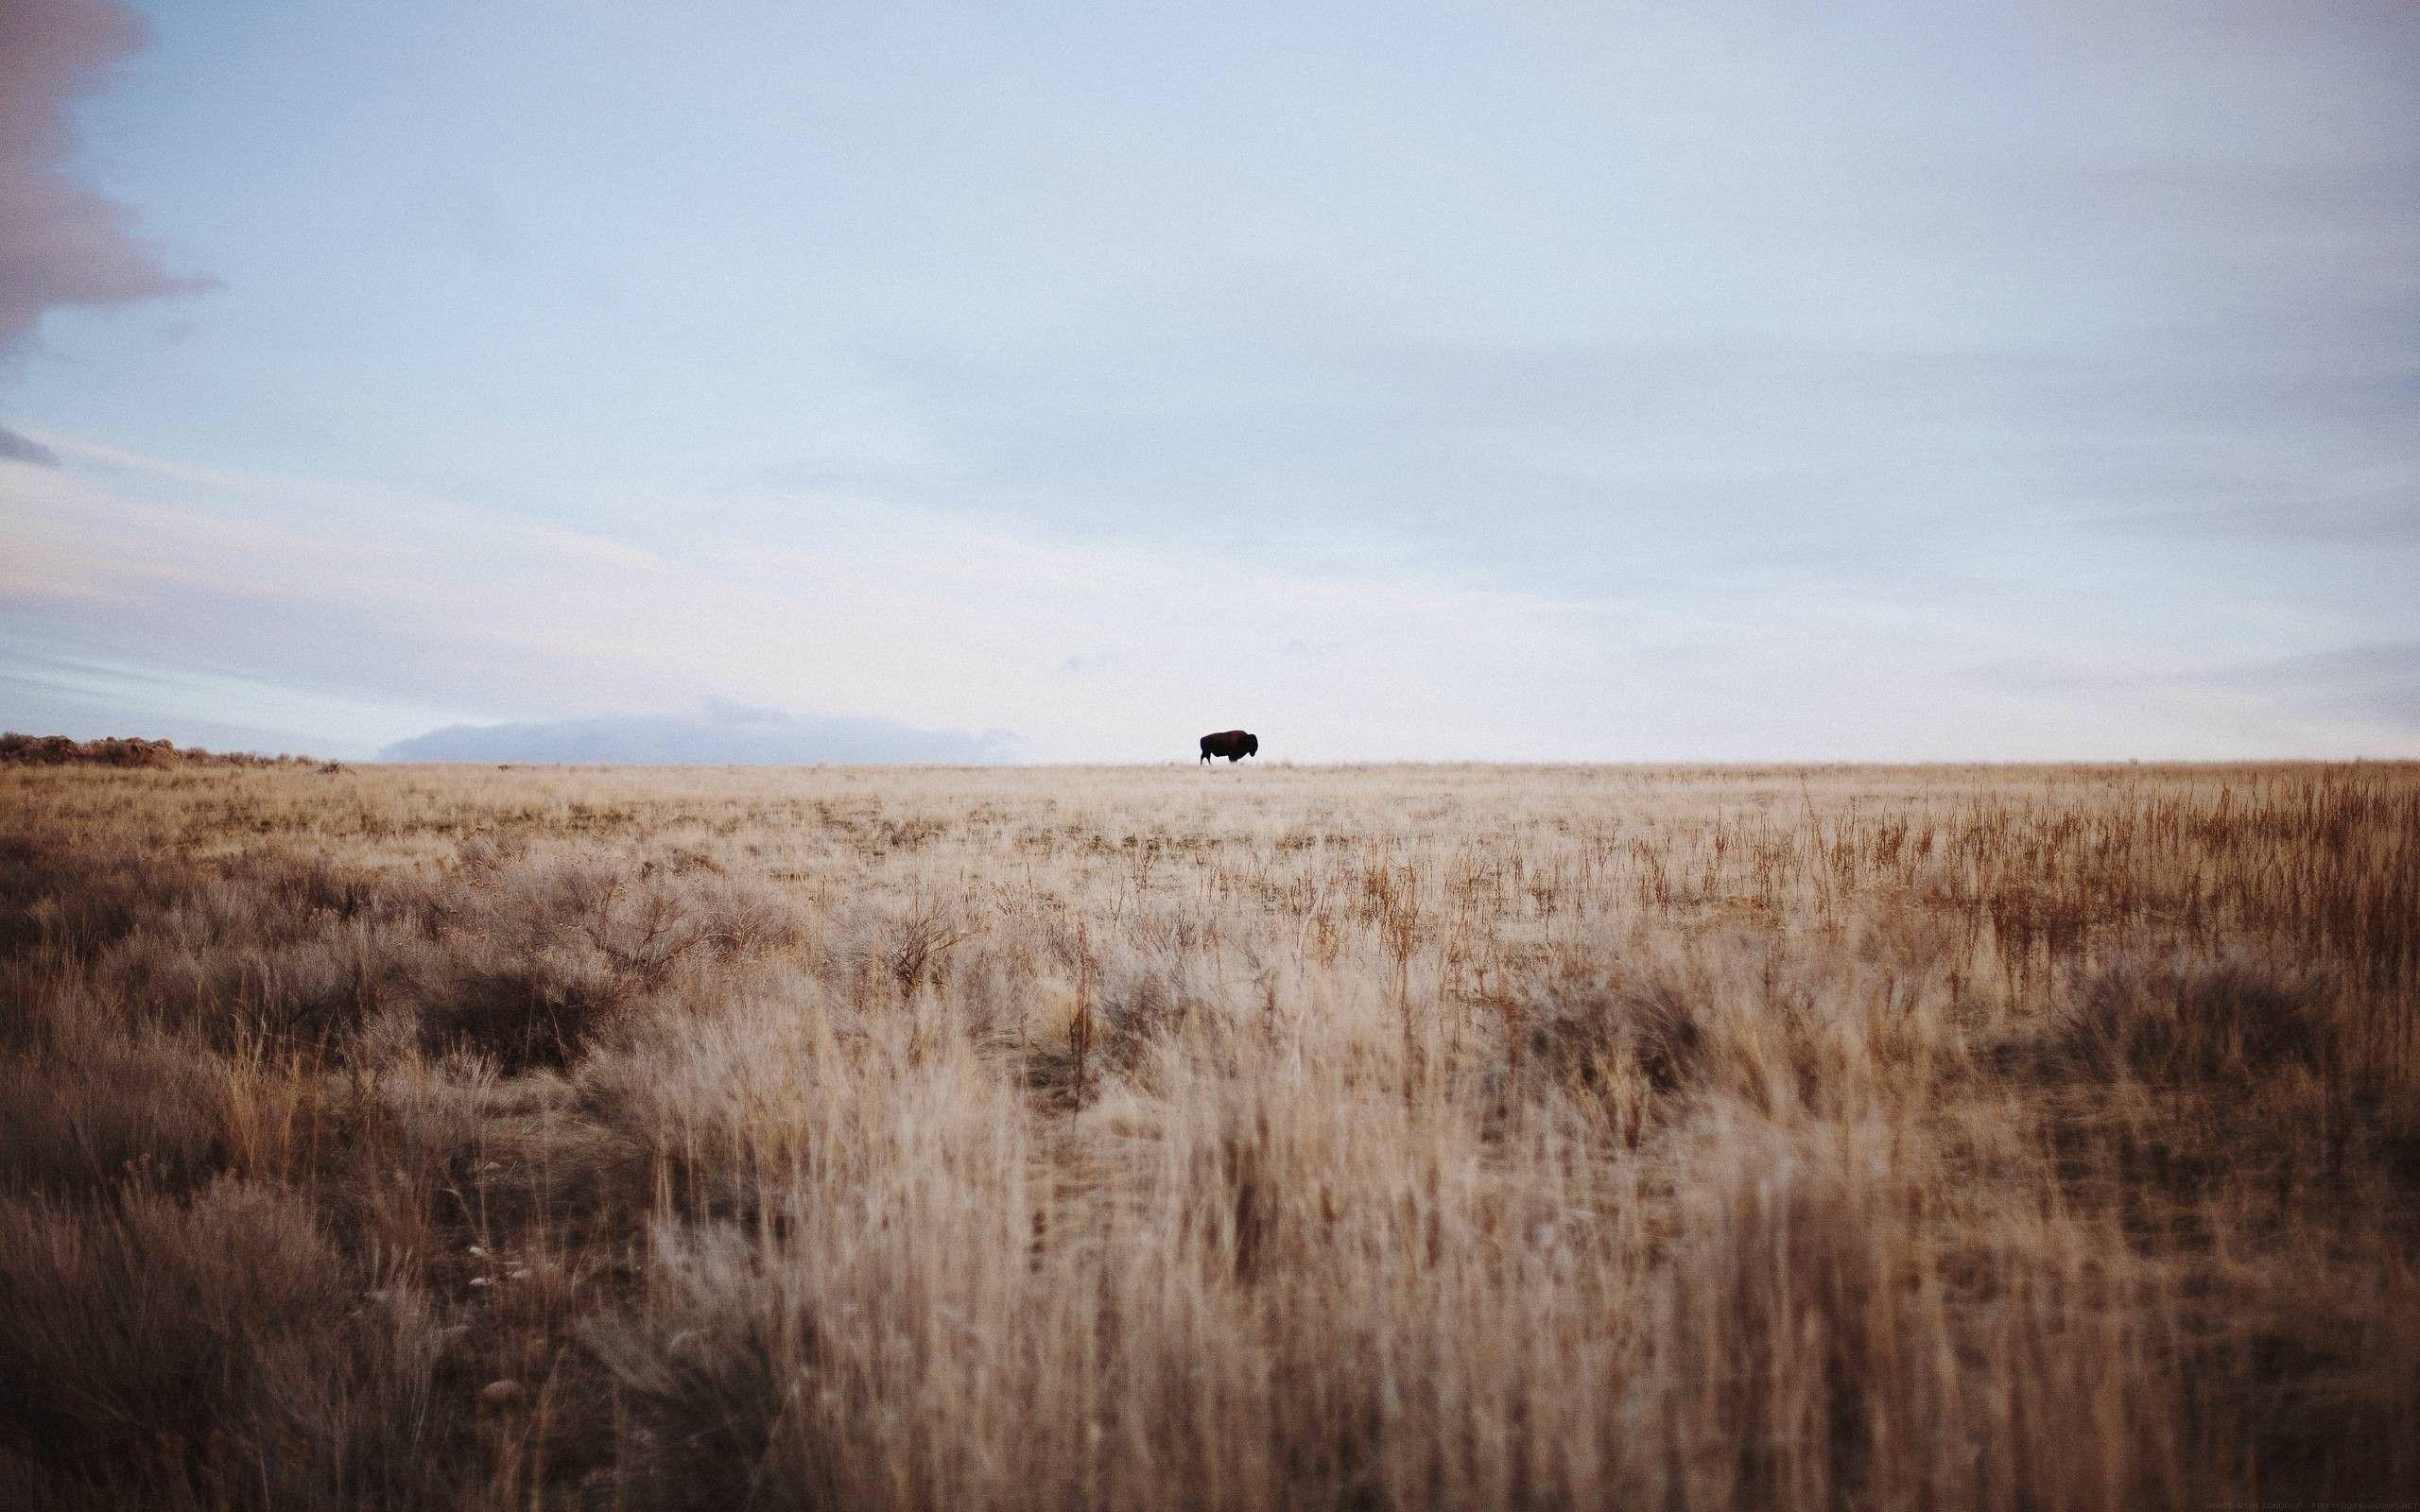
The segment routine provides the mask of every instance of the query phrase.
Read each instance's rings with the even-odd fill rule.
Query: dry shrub
[[[106,1016],[178,1033],[188,1031],[225,1050],[264,1040],[290,1046],[343,1046],[376,1010],[396,954],[416,944],[423,904],[411,885],[323,861],[251,852],[214,868],[112,847],[23,835],[0,843],[20,865],[13,873],[0,868],[0,956],[81,971],[86,998]]]
[[[107,997],[126,1005],[133,1022],[156,1030],[190,1035],[227,1051],[262,1039],[285,1046],[342,1050],[376,1012],[389,984],[371,945],[337,929],[301,937],[267,938],[261,931],[203,931],[188,928],[192,916],[174,916],[160,927],[138,927],[111,948],[93,973]]]
[[[164,914],[193,890],[191,869],[171,858],[98,851],[65,834],[38,830],[0,836],[0,954],[23,954],[46,945],[54,951],[88,954]]]
[[[1183,1055],[1183,1034],[1196,1020],[1196,1010],[1215,1000],[1217,989],[1184,954],[1160,946],[1118,944],[1100,951],[1088,948],[1082,959],[1054,958],[1055,971],[1024,983],[1015,1033],[1028,1083],[1054,1102],[1072,1108],[1090,1101],[1110,1078],[1157,1091],[1163,1084],[1154,1060],[1166,1054]]]
[[[535,862],[488,847],[466,848],[458,870],[461,885],[437,898],[446,953],[412,994],[426,1045],[435,1054],[461,1048],[493,1057],[508,1074],[569,1068],[628,1023],[634,1011],[683,977],[786,944],[794,937],[794,921],[770,890],[691,868],[628,868],[581,860]]]
[[[962,901],[921,886],[906,898],[894,902],[856,901],[821,940],[821,965],[835,983],[858,997],[874,990],[910,1000],[925,989],[947,990],[954,954],[983,934]]]
[[[2175,954],[2159,960],[2132,959],[2105,968],[2091,980],[2060,1036],[2061,1048],[2074,1064],[2096,1074],[2163,1083],[2217,1082],[2245,1084],[2290,1070],[2324,1076],[2346,1069],[2348,1045],[2341,1022],[2330,1011],[2323,984],[2288,974],[2238,954],[2211,960]]]
[[[1729,940],[1683,955],[1634,965],[1568,959],[1543,981],[1513,985],[1486,1000],[1518,1041],[1507,1057],[1599,1108],[1618,1138],[1634,1145],[1647,1131],[1710,1101],[1736,1103],[1763,1116],[1862,1119],[1881,1108],[1919,1103],[1960,1055],[1920,1007],[1885,1007],[1863,968],[1836,956],[1812,958],[1773,942]]]
[[[1878,1182],[1776,1143],[1769,1168],[1740,1163],[1724,1177],[1711,1175],[1699,1195],[1707,1210],[1668,1292],[1673,1344],[1704,1371],[1696,1386],[1680,1385],[1667,1404],[1671,1433],[1693,1452],[1684,1460],[1683,1504],[1734,1506],[1921,1505],[1950,1488],[1927,1484],[1937,1466],[1876,1462],[1883,1446],[1904,1444],[1941,1453],[1953,1443],[1937,1356],[1940,1301],[1926,1246],[1914,1243]],[[1880,1475],[1909,1476],[1915,1485],[1877,1485]],[[1708,1441],[1706,1425],[1723,1424],[1723,1438]]]
[[[591,962],[551,954],[487,968],[475,967],[456,972],[424,1003],[420,1015],[425,1041],[432,1054],[461,1050],[492,1057],[508,1075],[537,1070],[560,1070],[578,1062],[626,1013],[630,994],[625,980]]]
[[[101,1189],[130,1178],[181,1189],[206,1180],[225,1165],[225,1073],[210,1060],[154,1034],[130,1038],[108,1031],[87,1029],[51,1042],[43,1056],[0,1051],[0,1191],[71,1194]]]
[[[179,748],[167,739],[104,737],[79,742],[64,736],[36,736],[9,732],[0,734],[0,765],[91,765],[124,768],[171,768],[191,765],[242,766],[263,766],[302,764],[302,758],[263,756],[247,753],[214,753],[199,747]]]
[[[959,1501],[965,1456],[982,1454],[997,1441],[960,1435],[941,1404],[1017,1366],[1020,1344],[987,1332],[1008,1324],[1018,1297],[1044,1298],[1024,1254],[1032,1221],[1020,1180],[1030,1155],[1007,1089],[983,1076],[962,1046],[918,1054],[906,1036],[880,1031],[865,1054],[883,1075],[801,1085],[821,1095],[796,1114],[814,1121],[803,1161],[785,1171],[758,1163],[762,1206],[748,1228],[666,1218],[657,1224],[645,1308],[597,1317],[581,1336],[616,1383],[632,1424],[622,1462],[648,1503],[687,1507],[945,1504]]]
[[[1101,952],[1098,966],[1098,1005],[1105,1039],[1112,1055],[1125,1064],[1133,1065],[1149,1043],[1177,1033],[1190,1015],[1217,999],[1219,988],[1201,969],[1198,953],[1164,944],[1132,945],[1116,942]]]
[[[813,1315],[760,1305],[768,1285],[737,1232],[724,1228],[688,1236],[667,1231],[659,1241],[656,1270],[672,1295],[659,1299],[661,1322],[652,1330],[622,1320],[594,1322],[583,1337],[611,1375],[640,1426],[628,1466],[648,1505],[712,1512],[735,1507],[838,1505],[828,1466],[808,1433],[801,1397],[820,1387],[815,1375],[818,1325]]]
[[[852,1056],[882,1054],[862,1026],[850,1027],[851,1048],[843,1049],[821,982],[795,969],[772,971],[730,988],[720,1002],[659,1014],[643,1040],[604,1048],[579,1068],[577,1091],[583,1119],[613,1135],[624,1163],[597,1176],[617,1185],[635,1211],[660,1193],[683,1212],[729,1218],[759,1216],[770,1184],[845,1162],[858,1153],[844,1125],[831,1122],[848,1109],[839,1095],[854,1085]]]
[[[1686,987],[1667,975],[1644,976],[1616,971],[1586,975],[1566,972],[1523,1011],[1528,1055],[1537,1066],[1592,1091],[1607,1091],[1635,1084],[1657,1096],[1693,1091],[1702,1084],[1709,1052],[1706,1010],[1693,1002]]]
[[[2410,1378],[2380,1391],[2397,1366],[2352,1372],[2312,1354],[2291,1364],[2256,1339],[2283,1316],[2255,1299],[2133,1258],[2106,1220],[2048,1205],[2031,1210],[1955,1189],[1921,1150],[1878,1124],[1817,1140],[1770,1125],[1705,1126],[1658,1325],[1657,1353],[1692,1362],[1688,1374],[1651,1382],[1673,1477],[1657,1500],[1672,1504],[1741,1507],[2196,1507],[2262,1484],[2277,1500],[2388,1484],[2409,1452],[2370,1458],[2382,1418],[2408,1424],[2415,1409]],[[2340,1455],[2271,1459],[2281,1388],[2338,1401],[2349,1415],[2323,1435]],[[2290,1326],[2298,1349],[2315,1342],[2323,1310]]]
[[[0,1199],[0,1398],[13,1404],[4,1422],[9,1451],[60,1486],[108,1490],[128,1503],[180,1505],[399,1504],[438,1487],[425,1401],[439,1345],[424,1308],[407,1290],[366,1297],[296,1196],[260,1185],[227,1179],[199,1192],[188,1201],[134,1189],[111,1208],[88,1211],[38,1200]]]

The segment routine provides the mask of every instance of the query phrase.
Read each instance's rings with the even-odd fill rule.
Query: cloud
[[[274,699],[247,698],[223,685],[198,690],[141,667],[22,650],[0,666],[0,724],[17,730],[88,739],[110,737],[168,738],[180,746],[200,746],[209,749],[352,757],[368,755],[370,747],[276,725],[281,710]],[[223,716],[230,712],[265,714],[269,722],[231,722]]]
[[[2282,699],[2325,713],[2364,718],[2402,731],[2420,730],[2420,644],[2381,643],[2325,651],[2226,669],[2210,676],[2212,684]]]
[[[401,762],[521,762],[747,765],[912,763],[972,764],[1002,760],[1008,752],[1006,736],[916,729],[884,720],[861,718],[795,718],[777,711],[708,699],[700,715],[610,715],[557,721],[450,726],[385,747],[381,759]]]
[[[2096,700],[2143,714],[2148,701],[2219,701],[2256,710],[2332,720],[2407,736],[2420,730],[2420,642],[2382,642],[2328,648],[2289,656],[2183,665],[2114,665],[2018,658],[1971,668],[1979,680],[2019,694],[2065,701]]]
[[[0,458],[42,466],[56,466],[58,461],[56,454],[43,444],[4,426],[0,426]]]
[[[46,311],[62,306],[116,303],[202,289],[208,281],[170,276],[134,230],[132,212],[76,181],[71,172],[70,104],[93,89],[109,65],[143,43],[140,18],[115,0],[9,0],[0,8],[0,355],[28,336]]]
[[[2250,503],[2147,511],[2110,520],[2111,528],[2140,534],[2275,544],[2323,544],[2372,549],[2407,549],[2420,546],[2420,483],[2387,492],[2351,499],[2304,500],[2288,503]]]
[[[786,494],[748,532],[636,527],[617,538],[422,494],[169,464],[46,432],[63,466],[28,474],[14,512],[0,512],[0,644],[176,670],[181,679],[229,679],[328,700],[326,732],[374,747],[441,724],[615,717],[630,711],[694,707],[702,687],[746,704],[890,719],[913,730],[1012,730],[1025,760],[1150,760],[1181,753],[1201,729],[1238,725],[1285,732],[1289,758],[1497,754],[1541,758],[1593,749],[1591,706],[1565,696],[1575,666],[1592,662],[1597,609],[1480,587],[1443,575],[1334,567],[1277,569],[1197,549],[1068,541],[945,513],[874,507],[856,499]],[[1067,676],[1059,667],[1070,646],[1116,646],[1116,675]],[[1305,666],[1278,648],[1294,638],[1355,650]],[[1655,623],[1656,640],[1695,632]]]
[[[724,724],[761,724],[785,722],[790,717],[783,711],[775,707],[740,702],[718,697],[708,697],[703,702],[703,708],[708,719]]]

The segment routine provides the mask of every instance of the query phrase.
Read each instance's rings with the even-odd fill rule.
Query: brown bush
[[[137,1190],[98,1211],[0,1198],[0,1399],[11,1403],[0,1428],[22,1471],[62,1487],[106,1492],[127,1505],[404,1504],[444,1484],[420,1412],[437,1350],[431,1328],[407,1292],[365,1299],[296,1197],[253,1184],[225,1180],[184,1200]]]
[[[1530,1055],[1538,1065],[1593,1091],[1634,1076],[1659,1095],[1679,1092],[1702,1080],[1708,1047],[1703,1009],[1692,1005],[1683,987],[1667,977],[1643,978],[1617,973],[1594,977],[1568,975],[1539,995],[1523,1017]]]
[[[82,1194],[130,1180],[180,1189],[206,1180],[225,1166],[223,1074],[210,1058],[156,1037],[130,1038],[88,1030],[65,1043],[54,1039],[43,1053],[0,1052],[0,1192]]]
[[[265,765],[298,763],[301,758],[261,756],[243,753],[213,753],[199,747],[179,748],[165,739],[106,737],[81,742],[62,736],[34,736],[9,732],[0,734],[0,765],[83,765],[125,768],[147,767],[176,767],[188,765]]]
[[[2130,960],[2103,969],[2090,980],[2063,1031],[2063,1047],[2074,1062],[2099,1075],[2126,1075],[2155,1082],[2228,1081],[2245,1084],[2290,1068],[2320,1074],[2343,1069],[2348,1046],[2342,1026],[2329,1011],[2323,985],[2296,981],[2239,954],[2213,961],[2173,956],[2156,960]]]
[[[612,973],[543,956],[490,969],[475,969],[452,977],[423,1007],[421,1020],[427,1047],[436,1055],[461,1049],[493,1057],[508,1075],[537,1069],[560,1070],[578,1062],[627,1013],[627,989]]]

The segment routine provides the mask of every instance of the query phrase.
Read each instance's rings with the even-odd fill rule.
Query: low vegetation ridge
[[[365,769],[10,761],[0,783],[0,1504],[43,1507],[2149,1507],[2398,1502],[2420,1488],[2420,766],[2364,765],[1833,768]]]
[[[179,748],[169,740],[134,737],[104,737],[81,742],[60,735],[34,736],[12,731],[0,734],[0,765],[78,765],[126,767],[163,767],[193,765],[303,765],[309,759],[286,755],[271,757],[248,753],[215,753],[197,747]]]

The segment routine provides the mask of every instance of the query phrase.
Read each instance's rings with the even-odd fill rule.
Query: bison
[[[1256,755],[1260,745],[1255,734],[1240,730],[1233,730],[1203,735],[1200,740],[1201,762],[1207,765],[1214,756],[1223,756],[1233,764],[1249,755]]]

